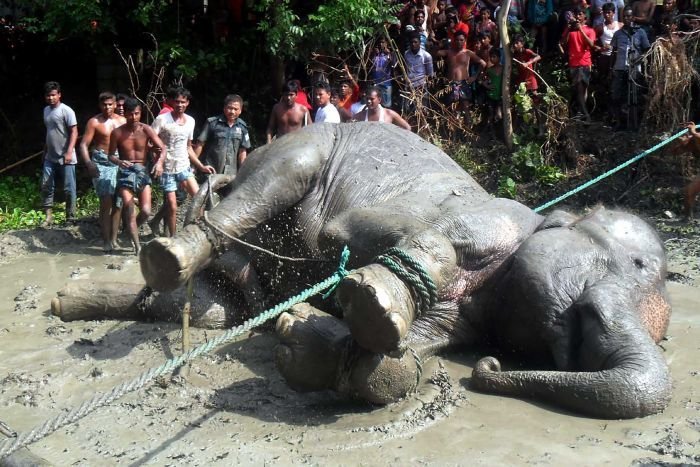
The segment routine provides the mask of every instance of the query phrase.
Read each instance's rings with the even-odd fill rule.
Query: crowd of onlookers
[[[141,102],[131,97],[104,92],[99,95],[100,113],[89,119],[79,143],[76,117],[72,109],[61,102],[61,87],[56,81],[45,84],[44,122],[47,130],[42,180],[42,196],[47,224],[51,224],[54,189],[61,178],[67,197],[67,219],[76,215],[76,165],[79,155],[88,170],[100,200],[100,223],[105,251],[111,251],[116,244],[122,213],[135,250],[139,251],[139,225],[149,220],[152,232],[160,234],[162,221],[171,236],[176,230],[177,199],[196,193],[199,187],[192,168],[203,174],[235,174],[251,146],[246,123],[239,117],[243,108],[243,98],[234,94],[225,97],[221,114],[208,118],[195,138],[195,120],[186,113],[191,93],[182,87],[169,88],[160,113],[151,126],[141,123]],[[332,86],[326,79],[312,83],[312,100],[297,79],[286,82],[279,102],[271,110],[266,132],[267,143],[310,123],[364,121],[393,124],[409,131],[415,128],[416,109],[440,100],[470,124],[472,105],[482,106],[488,124],[501,119],[501,93],[506,56],[500,48],[499,30],[494,22],[500,7],[499,0],[413,0],[401,6],[398,24],[389,28],[389,36],[380,36],[371,42],[366,77],[360,84],[346,64]],[[511,46],[513,81],[539,105],[541,80],[535,66],[564,55],[572,90],[571,104],[582,121],[590,121],[588,91],[592,80],[598,80],[609,94],[607,113],[612,124],[622,126],[629,123],[630,108],[639,105],[641,81],[639,58],[655,39],[696,31],[700,23],[692,8],[692,0],[665,0],[658,7],[655,0],[635,0],[627,6],[620,0],[559,0],[512,0],[507,16]],[[158,180],[165,196],[163,206],[157,214],[151,215],[151,176]]]
[[[635,0],[628,4],[621,0],[540,0],[512,0],[507,16],[512,58],[513,88],[523,85],[535,104],[539,104],[542,84],[537,68],[544,69],[542,65],[557,66],[564,60],[571,86],[571,114],[586,122],[590,121],[589,91],[592,82],[603,95],[598,101],[605,108],[607,121],[618,128],[638,123],[629,120],[630,109],[638,107],[644,94],[640,58],[656,38],[677,36],[699,29],[698,6],[691,0],[665,0],[657,6],[657,0]],[[439,101],[455,110],[469,123],[471,106],[480,105],[490,123],[501,118],[501,87],[505,56],[500,47],[499,31],[495,22],[500,8],[500,0],[413,0],[402,4],[398,17],[400,23],[388,29],[389,35],[376,38],[371,44],[365,81],[359,86],[345,66],[345,74],[330,89],[331,101],[338,108],[340,121],[352,120],[363,102],[363,89],[370,86],[379,92],[382,107],[397,110],[409,122],[417,104],[428,106],[431,101]]]

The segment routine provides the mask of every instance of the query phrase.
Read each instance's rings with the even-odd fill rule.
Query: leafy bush
[[[41,199],[38,180],[40,179],[38,174],[34,177],[23,176],[17,177],[6,176],[0,180],[0,231],[35,228],[45,221],[45,213],[40,209],[35,208],[41,204]],[[92,217],[99,211],[99,199],[91,189],[88,193],[78,197],[76,215],[78,217]],[[59,224],[65,222],[65,203],[56,203],[54,207],[54,222]]]

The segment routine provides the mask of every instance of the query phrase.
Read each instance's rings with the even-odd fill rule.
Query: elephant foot
[[[275,360],[279,370],[293,389],[304,392],[328,389],[336,389],[340,368],[351,345],[351,337],[348,328],[342,321],[305,303],[293,306],[290,313],[283,313],[277,320],[276,331],[281,343],[275,348]]]
[[[399,357],[391,357],[370,352],[355,345],[348,329],[344,322],[305,303],[293,307],[290,313],[284,313],[278,318],[276,330],[281,342],[275,349],[275,356],[277,367],[292,388],[303,392],[331,389],[341,394],[378,404],[394,402],[414,390],[420,375],[416,358],[411,352],[406,352]]]
[[[205,267],[209,262],[213,253],[213,249],[204,232],[196,225],[188,225],[183,230],[175,236],[170,238],[157,238],[143,246],[140,253],[140,262],[141,270],[147,285],[158,291],[166,291],[173,290],[183,285],[198,271]]]
[[[356,271],[343,280],[336,291],[336,296],[344,312],[344,320],[348,325],[353,337],[361,347],[376,353],[389,353],[398,349],[402,340],[406,336],[415,316],[416,305],[407,286],[395,275],[382,265],[372,264]]]

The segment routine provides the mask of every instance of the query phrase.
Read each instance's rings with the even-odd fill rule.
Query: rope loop
[[[404,250],[396,247],[392,247],[383,254],[376,257],[374,261],[385,266],[407,284],[413,291],[418,303],[417,309],[419,313],[431,308],[437,303],[437,287],[424,266]]]

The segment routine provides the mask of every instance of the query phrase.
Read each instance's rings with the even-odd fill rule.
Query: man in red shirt
[[[561,42],[568,54],[568,61],[571,79],[574,90],[580,110],[586,122],[590,122],[590,116],[586,108],[587,92],[590,81],[591,74],[592,58],[591,51],[596,49],[595,43],[596,37],[595,31],[590,27],[586,25],[586,17],[585,12],[576,6],[572,11],[573,18],[564,30]]]

